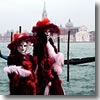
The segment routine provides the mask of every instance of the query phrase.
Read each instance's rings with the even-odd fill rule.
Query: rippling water
[[[63,84],[62,85],[65,91],[65,94],[68,95],[95,95],[95,62],[90,62],[92,63],[88,63],[76,65],[70,65],[70,80],[71,81],[67,82],[67,65],[64,65],[63,68],[63,72],[61,76],[59,77],[63,80]],[[70,46],[70,58],[76,58],[91,57],[95,56],[95,43],[71,43]],[[5,60],[1,58],[0,59],[0,94],[3,95],[8,95],[9,93],[9,81],[7,75],[3,72],[3,68],[7,65]],[[9,50],[7,48],[7,44],[9,43],[0,43],[0,48],[2,52],[4,55],[8,55],[9,54]],[[65,43],[61,43],[61,47],[60,45],[61,50],[60,51],[65,54],[64,55],[65,59],[67,58],[67,44]],[[55,45],[57,45],[56,43]]]

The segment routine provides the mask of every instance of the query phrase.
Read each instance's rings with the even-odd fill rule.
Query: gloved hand
[[[15,73],[19,75],[21,77],[27,77],[32,73],[30,71],[22,68],[21,66],[11,65],[12,66],[7,67],[9,66],[4,67],[4,69],[3,69],[5,73],[10,74]]]

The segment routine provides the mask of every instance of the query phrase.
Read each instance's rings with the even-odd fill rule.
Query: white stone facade
[[[87,27],[83,26],[81,28],[80,26],[79,32],[76,33],[76,41],[79,42],[84,42],[82,41],[86,42],[84,41],[88,42],[90,40],[89,37],[89,32],[87,31]]]

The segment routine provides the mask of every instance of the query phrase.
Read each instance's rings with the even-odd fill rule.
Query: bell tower
[[[47,14],[46,7],[46,2],[44,2],[44,6],[42,15],[42,19],[47,18]]]

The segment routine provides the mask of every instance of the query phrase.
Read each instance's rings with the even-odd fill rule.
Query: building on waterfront
[[[90,31],[89,33],[90,41],[93,42],[95,41],[95,32],[94,31]]]
[[[76,36],[76,42],[84,42],[82,41],[86,42],[89,42],[90,40],[89,33],[87,29],[87,27],[83,26],[82,25],[79,29],[79,32],[76,32],[75,38]]]
[[[95,42],[95,32],[93,31],[89,32],[87,27],[86,26],[82,26],[76,27],[74,26],[70,19],[69,19],[65,26],[66,27],[62,27],[62,25],[59,26],[60,30],[60,35],[61,33],[60,38],[61,42],[67,42],[68,40],[68,31],[70,31],[70,42]],[[56,40],[58,39],[53,39]]]
[[[66,27],[62,27],[62,25],[60,25],[59,29],[60,27],[60,31],[61,35],[60,38],[62,42],[66,42],[68,38],[68,32],[70,29],[70,41],[73,42],[89,42],[90,40],[90,36],[88,30],[86,26],[74,27],[74,26],[70,19],[69,19],[66,25],[64,26]],[[91,36],[92,38],[92,33]]]
[[[11,32],[7,30],[7,31],[4,35],[0,34],[0,42],[10,42],[11,38]]]

